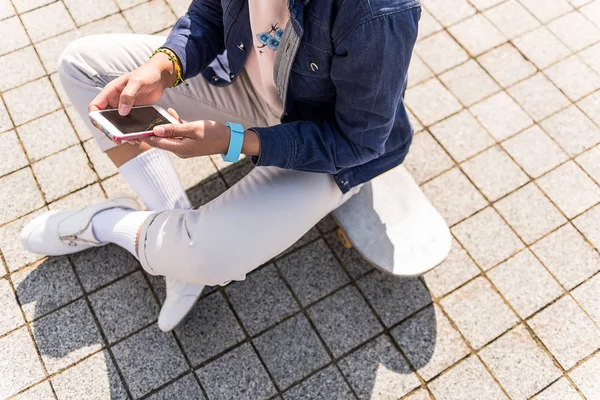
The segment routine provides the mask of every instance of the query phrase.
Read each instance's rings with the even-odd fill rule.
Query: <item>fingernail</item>
[[[165,134],[165,128],[160,126],[154,128],[154,134],[158,136],[161,136]]]
[[[120,105],[118,110],[120,115],[124,116],[128,114],[130,110],[130,107],[127,105]]]

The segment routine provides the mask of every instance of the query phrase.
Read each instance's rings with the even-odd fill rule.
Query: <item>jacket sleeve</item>
[[[172,50],[180,60],[184,79],[196,76],[221,53],[225,50],[224,39],[223,16],[220,0],[193,0],[186,14],[179,18],[169,35],[166,42],[163,46]]]
[[[367,163],[383,154],[385,143],[393,127],[397,110],[403,95],[409,63],[417,34],[417,26],[420,15],[420,7],[370,19],[356,27],[336,45],[330,75],[336,89],[335,117],[325,122],[297,121],[264,128],[251,128],[258,134],[261,146],[260,156],[252,161],[257,165],[335,174],[343,169]]]

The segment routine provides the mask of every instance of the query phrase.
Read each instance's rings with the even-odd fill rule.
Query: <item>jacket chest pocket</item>
[[[302,42],[299,48],[292,66],[292,72],[290,79],[294,94],[298,97],[305,98],[317,98],[332,97],[335,93],[335,88],[331,80],[330,75],[332,56],[331,52],[322,50],[315,47],[306,42]]]

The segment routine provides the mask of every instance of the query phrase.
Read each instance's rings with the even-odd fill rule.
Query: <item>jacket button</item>
[[[229,73],[229,77],[232,81],[233,80],[235,76],[236,75],[232,72]]]
[[[346,185],[348,185],[348,181],[345,179],[344,179],[340,181],[341,184],[345,186]]]
[[[315,62],[311,62],[310,64],[310,68],[312,72],[317,72],[319,68],[317,64]]]
[[[216,75],[212,77],[212,80],[215,82],[219,81],[220,78]]]
[[[245,45],[242,41],[237,47],[242,51],[245,51]]]

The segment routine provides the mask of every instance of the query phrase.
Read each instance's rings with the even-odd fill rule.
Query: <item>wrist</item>
[[[173,85],[177,80],[177,72],[174,63],[167,54],[159,52],[155,54],[150,58],[149,63],[153,64],[160,71],[163,88],[167,88]]]
[[[242,149],[242,153],[251,156],[260,156],[260,140],[258,134],[253,130],[245,130],[243,144]]]

